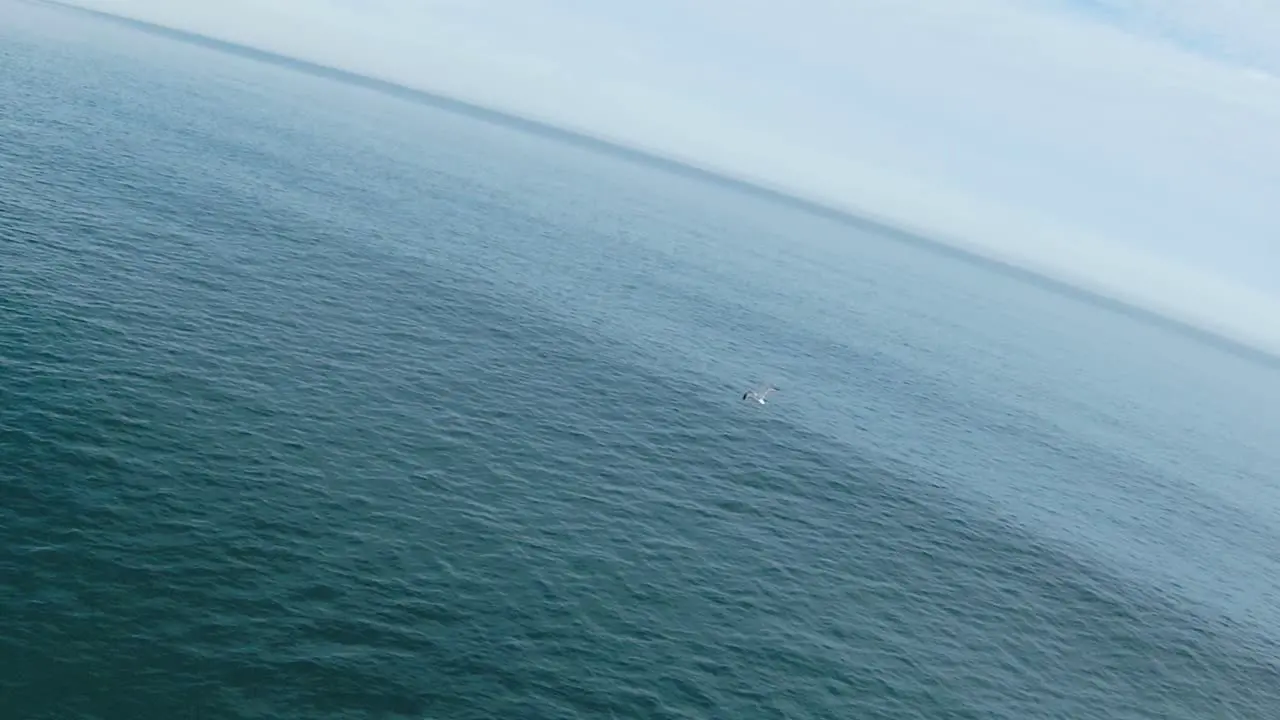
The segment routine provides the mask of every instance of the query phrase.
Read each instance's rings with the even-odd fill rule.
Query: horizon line
[[[844,209],[803,195],[662,154],[559,125],[439,93],[284,54],[128,16],[82,6],[63,0],[22,0],[129,27],[134,30],[365,89],[495,125],[561,141],[691,178],[724,186],[846,225],[888,236],[896,240],[1016,279],[1045,290],[1144,322],[1209,345],[1243,359],[1280,369],[1280,352],[1130,301],[1009,261],[914,230],[865,210]]]

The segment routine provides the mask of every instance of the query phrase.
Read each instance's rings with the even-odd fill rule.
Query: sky
[[[1173,316],[1280,353],[1280,40],[1280,2],[1265,0],[651,0],[225,0],[73,0],[75,4],[165,25],[407,85],[601,137],[889,222]]]

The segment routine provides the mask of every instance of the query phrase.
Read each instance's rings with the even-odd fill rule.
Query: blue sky
[[[757,0],[285,0],[77,0],[78,4],[197,32],[446,94],[632,145],[906,226],[1280,351],[1280,41],[1280,3],[1268,0],[795,0],[787,4]]]

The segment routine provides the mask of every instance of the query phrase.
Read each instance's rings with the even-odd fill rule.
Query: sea
[[[1127,309],[875,226],[449,104],[59,9],[0,0],[0,716],[3,720],[364,719],[1221,719],[1280,718],[1280,363]],[[760,383],[779,387],[762,406],[741,396]]]

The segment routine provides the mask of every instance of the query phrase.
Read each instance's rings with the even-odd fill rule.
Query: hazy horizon
[[[1265,40],[1280,21],[1280,9],[1245,3],[1216,12],[1186,3],[966,0],[947,7],[805,0],[782,14],[755,0],[608,7],[573,0],[378,2],[276,0],[181,6],[156,0],[78,0],[75,4],[376,78],[562,127],[887,222],[1183,320],[1274,353],[1280,350],[1280,249],[1272,241],[1280,152],[1280,54]]]

